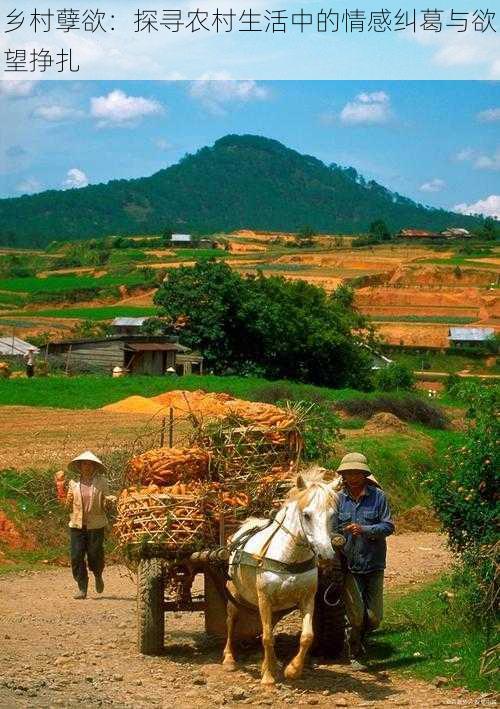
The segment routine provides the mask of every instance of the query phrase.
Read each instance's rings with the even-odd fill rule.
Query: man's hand
[[[363,534],[362,526],[356,523],[352,523],[346,526],[345,526],[343,531],[347,533],[349,533],[355,536],[359,536]]]

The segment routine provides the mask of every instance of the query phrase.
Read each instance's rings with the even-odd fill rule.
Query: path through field
[[[220,667],[220,647],[204,634],[202,613],[170,614],[167,618],[167,653],[161,657],[147,657],[137,654],[135,642],[135,586],[122,568],[114,566],[105,571],[106,589],[101,599],[91,592],[86,602],[72,600],[73,584],[69,569],[52,569],[42,572],[7,575],[0,578],[0,707],[93,707],[109,706],[125,708],[156,707],[207,707],[250,705],[267,705],[277,707],[309,705],[382,707],[391,706],[429,707],[474,702],[474,696],[461,690],[441,689],[420,681],[401,679],[389,669],[390,662],[369,672],[353,672],[347,665],[313,662],[297,684],[282,683],[272,692],[262,690],[259,683],[260,648],[244,652],[241,670],[228,676]],[[388,589],[408,585],[436,575],[449,564],[450,558],[439,535],[419,533],[395,536],[390,539],[390,562],[387,581]],[[276,649],[281,661],[293,651],[298,622],[292,615],[281,627]]]

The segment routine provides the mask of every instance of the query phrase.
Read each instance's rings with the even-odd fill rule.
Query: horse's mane
[[[328,470],[316,464],[314,464],[300,471],[300,475],[306,484],[305,488],[294,486],[290,491],[287,497],[287,501],[295,501],[301,508],[305,507],[314,493],[318,491],[324,493],[321,502],[323,507],[337,507],[337,495],[335,490],[333,490],[329,482],[324,479],[324,474]]]

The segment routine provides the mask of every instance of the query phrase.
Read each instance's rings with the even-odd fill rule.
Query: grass
[[[46,278],[29,277],[25,278],[13,278],[0,280],[0,290],[3,290],[16,293],[31,293],[38,292],[49,293],[66,292],[80,289],[103,288],[121,285],[136,285],[144,282],[144,276],[140,271],[124,275],[105,275],[97,278],[92,276],[85,275],[79,276],[72,275],[56,276],[50,276]]]
[[[394,669],[404,676],[422,679],[429,682],[438,677],[446,678],[448,685],[464,687],[476,691],[487,691],[495,687],[495,675],[481,677],[479,673],[482,653],[495,643],[479,628],[467,626],[439,595],[451,589],[449,578],[445,576],[438,580],[415,590],[388,596],[385,606],[385,619],[381,630],[373,634],[369,647],[370,659],[368,663],[370,671]],[[457,656],[459,661],[446,662]]]
[[[467,369],[477,373],[498,373],[500,369],[498,364],[490,368],[486,368],[484,364],[484,359],[480,357],[468,357],[463,355],[455,354],[429,353],[431,354],[401,353],[394,352],[387,355],[395,361],[408,367],[413,370],[429,369],[431,371],[454,373]]]
[[[33,311],[26,311],[4,314],[7,316],[39,317],[72,318],[86,320],[93,320],[97,321],[110,320],[116,317],[131,317],[154,316],[158,310],[152,306],[119,306],[111,306],[80,308],[56,308]]]
[[[475,322],[478,318],[462,316],[448,316],[402,315],[372,315],[368,318],[375,322],[399,322],[422,323],[448,324],[452,325],[469,324]]]
[[[360,435],[343,440],[336,455],[332,459],[332,468],[336,468],[342,455],[347,452],[359,452],[364,454],[370,462],[370,467],[374,475],[388,494],[393,512],[400,513],[416,505],[429,506],[429,498],[426,487],[423,483],[428,473],[435,464],[435,451],[431,441],[412,431],[408,434],[373,435]]]
[[[276,399],[289,398],[288,394],[298,399],[320,399],[334,401],[361,395],[358,391],[351,389],[336,390],[285,381],[271,382],[267,380],[254,377],[195,375],[171,378],[163,376],[133,376],[115,379],[106,375],[83,375],[72,377],[57,375],[46,378],[20,379],[0,379],[0,405],[15,405],[42,406],[75,409],[95,409],[132,395],[139,395],[150,397],[169,390],[180,389],[192,390],[201,389],[212,392],[225,392],[244,399],[260,400],[265,392],[270,388],[276,391]]]

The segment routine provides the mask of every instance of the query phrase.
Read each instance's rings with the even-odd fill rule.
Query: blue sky
[[[274,138],[290,147],[323,160],[353,166],[366,177],[425,204],[464,211],[475,211],[500,216],[500,82],[318,81],[204,80],[200,81],[124,81],[0,82],[0,197],[17,196],[49,189],[77,188],[114,179],[147,176],[178,161],[186,152],[193,152],[229,133],[252,133]]]

